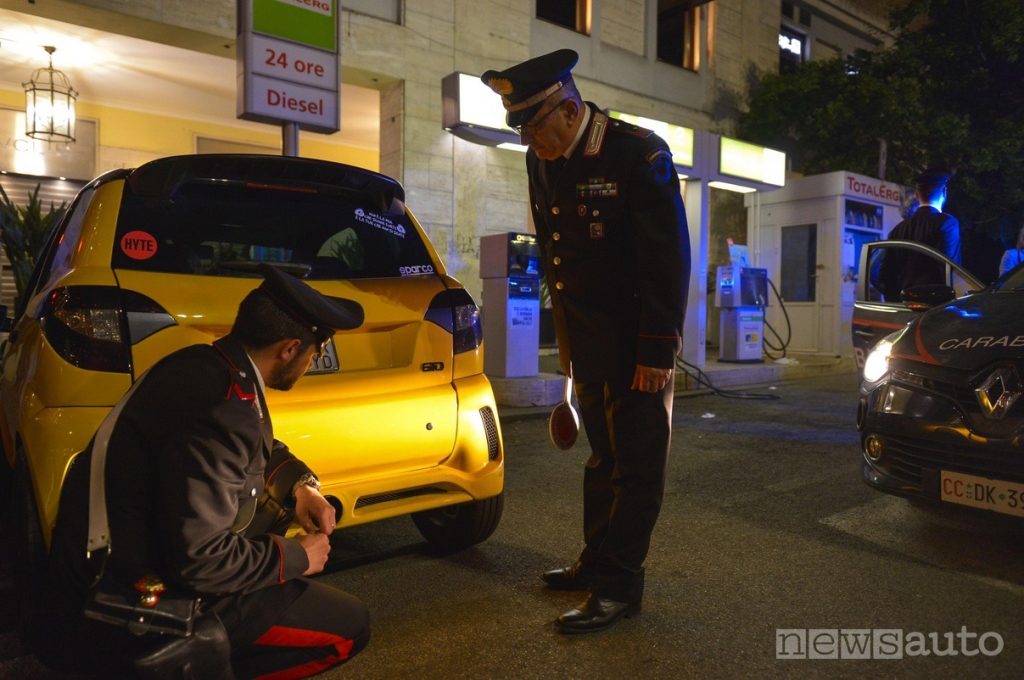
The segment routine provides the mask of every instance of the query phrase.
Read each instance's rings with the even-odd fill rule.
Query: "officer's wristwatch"
[[[293,486],[292,495],[294,496],[296,491],[302,486],[308,486],[319,492],[321,485],[316,476],[311,473],[305,473],[300,476]]]

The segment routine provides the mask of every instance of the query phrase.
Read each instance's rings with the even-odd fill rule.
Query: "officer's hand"
[[[673,369],[664,369],[645,366],[637,364],[636,369],[631,388],[639,391],[652,393],[657,392],[664,388],[672,378],[673,374]]]
[[[297,539],[305,550],[309,565],[307,569],[302,574],[308,576],[321,572],[325,566],[330,549],[330,544],[327,535],[322,533],[299,535]]]
[[[328,535],[332,533],[336,523],[335,510],[319,491],[309,486],[302,485],[295,492],[295,520],[309,535],[318,531]]]

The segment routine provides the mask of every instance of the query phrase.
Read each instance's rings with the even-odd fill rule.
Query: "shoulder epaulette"
[[[609,120],[608,116],[599,111],[594,111],[589,133],[583,154],[584,157],[594,157],[600,154],[608,127]]]
[[[645,139],[653,134],[653,131],[618,119],[612,119],[611,124],[612,129],[639,137]]]

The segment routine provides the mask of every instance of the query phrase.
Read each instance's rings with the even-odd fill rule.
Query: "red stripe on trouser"
[[[331,633],[281,626],[273,626],[255,642],[255,645],[286,647],[334,647],[337,653],[326,658],[309,661],[301,665],[259,676],[260,680],[288,680],[307,677],[327,669],[348,658],[353,644],[352,640]]]

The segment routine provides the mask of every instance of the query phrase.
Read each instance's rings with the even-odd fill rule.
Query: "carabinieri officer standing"
[[[551,296],[562,371],[572,374],[592,452],[584,479],[584,548],[574,565],[546,572],[541,578],[551,589],[590,591],[584,602],[559,616],[556,623],[563,634],[600,630],[639,610],[643,593],[645,560],[662,501],[670,436],[675,358],[679,354],[690,272],[689,236],[678,178],[667,143],[652,132],[611,118],[592,103],[582,101],[571,74],[579,55],[565,48],[500,71],[485,72],[481,80],[502,97],[509,125],[518,130],[526,146],[531,206]]]

